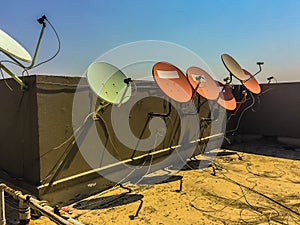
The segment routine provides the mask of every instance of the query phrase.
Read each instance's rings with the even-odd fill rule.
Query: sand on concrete
[[[126,184],[126,187],[131,189],[130,194],[127,189],[118,188],[104,194],[96,195],[72,205],[72,216],[84,224],[90,225],[103,224],[130,224],[134,225],[149,224],[259,224],[300,224],[300,161],[284,158],[227,150],[218,150],[218,156],[214,159],[213,167],[199,169],[199,162],[206,159],[202,157],[190,162],[168,182],[152,185],[145,184],[139,185]],[[288,150],[276,145],[265,146],[265,152],[269,151],[273,152],[280,151],[281,156],[285,150],[287,156],[294,150]],[[259,152],[264,153],[264,146],[252,145],[254,149],[261,148]],[[161,176],[167,171],[159,171],[152,176]],[[137,216],[133,218],[142,202],[142,206]],[[180,186],[180,179],[182,179],[182,191],[179,192]],[[246,149],[246,145],[238,147]]]
[[[167,181],[156,184],[148,184],[147,179],[158,176],[163,176],[174,168],[169,168],[150,175],[140,182],[140,185],[128,184],[123,185],[126,189],[117,187],[110,191],[93,196],[66,207],[72,212],[70,216],[87,225],[112,224],[144,225],[149,224],[168,224],[172,225],[179,224],[258,224],[262,225],[267,224],[300,224],[300,161],[294,159],[300,156],[298,149],[288,149],[278,145],[256,143],[243,143],[232,148],[240,150],[216,150],[218,154],[213,161],[213,167],[199,168],[199,161],[209,160],[209,156],[205,157],[197,157],[197,160],[190,161],[185,167],[174,175]],[[38,224],[54,224],[44,218],[34,221]],[[182,179],[182,190],[180,191],[180,183]]]

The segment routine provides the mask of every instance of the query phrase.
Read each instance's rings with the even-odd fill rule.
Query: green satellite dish
[[[100,98],[105,101],[109,103],[116,104],[121,104],[129,100],[131,96],[131,90],[130,83],[131,79],[126,77],[124,73],[116,67],[108,63],[102,62],[95,62],[88,67],[87,74],[87,78],[89,85],[95,94]]]
[[[1,51],[12,57],[14,57],[23,61],[27,62],[31,62],[32,60],[32,58],[30,54],[16,41],[6,33],[2,30],[0,28],[0,51]]]

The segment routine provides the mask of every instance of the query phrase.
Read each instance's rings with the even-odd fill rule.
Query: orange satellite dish
[[[223,63],[229,72],[238,79],[242,81],[247,79],[247,78],[244,72],[241,67],[230,55],[226,54],[222,54],[221,57]]]
[[[219,93],[219,97],[217,101],[217,103],[223,107],[224,108],[228,110],[234,110],[236,107],[236,100],[231,91],[230,87],[227,85],[225,85],[220,82],[216,81],[218,86]]]
[[[178,68],[171,64],[166,62],[158,62],[153,66],[152,73],[155,80],[160,89],[169,97],[174,100],[178,102],[188,102],[192,97],[193,93],[192,88],[185,75]]]
[[[244,86],[250,91],[255,94],[259,94],[261,92],[261,88],[259,84],[253,75],[246,70],[244,68],[243,70],[247,78],[246,80],[242,81],[241,81]]]
[[[196,67],[191,67],[187,69],[187,76],[190,83],[194,89],[199,94],[203,97],[209,100],[213,100],[217,99],[219,95],[218,88],[217,84],[216,83],[207,72],[200,68]]]

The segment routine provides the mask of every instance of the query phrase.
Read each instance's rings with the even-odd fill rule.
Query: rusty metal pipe
[[[16,191],[13,189],[4,184],[0,184],[0,189],[4,192],[8,193],[16,199],[20,201],[22,205],[24,204],[35,210],[39,212],[43,215],[47,217],[54,222],[58,224],[65,225],[75,225],[73,224],[80,225],[84,225],[79,222],[71,218],[66,218],[66,219],[58,215],[57,215],[53,212],[53,208],[49,207],[44,207],[39,204],[41,202],[28,195],[23,195],[20,191]]]
[[[4,191],[1,187],[0,190],[0,225],[6,225],[5,209],[5,202]]]

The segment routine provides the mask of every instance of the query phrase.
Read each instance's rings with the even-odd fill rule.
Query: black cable
[[[1,60],[0,63],[9,63],[19,66],[16,62],[9,60]]]
[[[44,184],[48,181],[49,177],[53,177],[61,165],[64,166],[65,160],[66,158],[69,154],[76,142],[76,136],[82,129],[86,124],[90,116],[92,116],[92,113],[91,113],[87,115],[80,127],[77,128],[69,138],[68,138],[62,143],[58,146],[51,149],[45,153],[40,156],[40,158],[41,158],[50,153],[59,149],[67,144],[67,145],[61,156],[58,161],[47,175],[46,177],[41,180],[41,183]]]
[[[236,127],[234,129],[227,131],[226,130],[226,134],[229,133],[231,133],[237,131],[239,127],[241,119],[246,111],[253,107],[253,106],[255,103],[255,99],[252,93],[250,92],[251,97],[252,99],[252,103],[248,106],[245,108],[244,108],[239,117],[238,120]],[[232,116],[230,116],[228,120],[228,122],[231,117]]]
[[[250,207],[250,208],[264,216],[265,216],[268,222],[269,225],[270,223],[270,219],[264,214],[263,210],[260,210],[259,207],[254,206],[251,204],[250,203],[247,198],[245,193],[242,187],[240,185],[239,188],[240,188],[242,193],[243,193],[243,197],[245,201]],[[277,213],[278,216],[279,214],[279,212],[275,210]],[[251,188],[252,190],[254,189],[252,188]],[[241,217],[241,212],[240,215]]]
[[[24,74],[25,72],[28,77],[30,75],[27,69],[24,69],[22,72],[22,79],[24,76]]]
[[[1,75],[5,83],[5,84],[10,91],[13,91],[13,89],[7,82],[5,78],[1,67],[0,68]]]
[[[238,185],[242,192],[242,194],[238,199],[234,199],[230,202],[220,209],[212,210],[207,210],[201,209],[194,205],[193,202],[197,197],[190,201],[190,206],[191,206],[197,210],[206,213],[213,213],[222,211],[236,201],[242,198],[244,198],[248,206],[252,209],[260,214],[266,218],[266,223],[267,221],[269,225],[273,221],[278,223],[287,225],[288,223],[284,222],[284,218],[282,217],[278,218],[280,215],[279,211],[272,207],[257,207],[250,204],[243,189],[246,189],[267,199],[278,205],[291,212],[296,216],[300,216],[300,213],[281,203],[269,197],[262,193],[255,190],[254,189],[256,185],[257,187],[257,183],[251,188],[237,182],[228,177],[221,171],[221,174],[225,177],[221,178],[232,183]],[[245,223],[251,223],[251,225],[253,221],[247,221],[242,218],[242,210],[240,213],[240,220]],[[292,217],[292,214],[285,214],[281,216],[288,215],[292,218],[292,219],[295,223],[296,218]],[[276,213],[272,216],[272,212],[268,212],[264,211],[267,210],[270,209]],[[253,218],[256,222],[260,221],[261,223],[261,220],[258,216],[257,218]],[[221,165],[221,169],[226,169],[222,167]]]
[[[50,61],[56,57],[60,51],[61,47],[61,44],[59,36],[56,30],[49,20],[46,17],[45,19],[51,27],[55,34],[58,42],[58,48],[56,52],[53,56],[46,60],[41,62],[30,68],[26,68],[28,69],[32,69],[37,67],[41,65]]]
[[[239,200],[245,196],[242,196],[244,195],[240,196],[236,199],[232,199],[232,201],[226,204],[221,208],[220,209],[208,210],[201,209],[194,205],[193,202],[196,199],[198,198],[196,196],[193,200],[192,199],[189,203],[190,206],[197,210],[201,212],[208,213],[214,213],[223,211],[223,210],[231,205],[235,202]]]
[[[233,180],[225,175],[225,174],[221,172],[224,177],[223,179],[224,179],[239,186],[251,191],[263,197],[280,206],[296,215],[300,217],[300,213],[281,203],[266,195],[249,187],[242,184],[238,182]]]
[[[259,177],[271,178],[275,179],[273,178],[277,178],[281,177],[286,174],[284,171],[275,166],[275,164],[272,165],[277,168],[277,169],[283,171],[279,174],[275,175],[271,175],[261,174],[251,171],[251,165],[247,164],[246,167],[247,171],[252,174]]]

